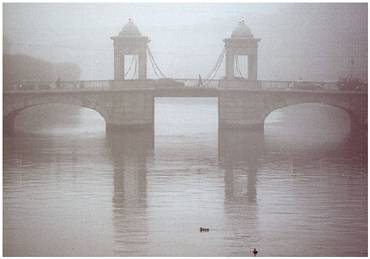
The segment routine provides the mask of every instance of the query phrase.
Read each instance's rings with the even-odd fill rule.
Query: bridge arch
[[[333,100],[322,102],[324,101],[318,101],[311,100],[307,101],[298,101],[290,102],[276,103],[275,105],[265,106],[265,109],[262,116],[262,120],[265,126],[266,119],[275,111],[286,108],[291,107],[293,107],[297,105],[312,104],[313,105],[318,104],[326,106],[335,108],[342,111],[347,114],[350,120],[350,129],[353,130],[360,128],[362,128],[367,122],[362,118],[362,114],[357,111],[359,110],[353,111],[351,108],[347,103],[341,102],[331,101]]]
[[[107,126],[107,115],[103,108],[99,106],[97,102],[89,101],[84,101],[79,98],[69,97],[71,98],[53,98],[47,97],[45,98],[38,96],[35,98],[29,98],[21,100],[17,99],[8,100],[5,96],[4,99],[3,124],[3,129],[5,134],[13,134],[15,129],[15,123],[16,117],[24,111],[34,107],[40,106],[44,105],[55,104],[69,105],[82,108],[86,108],[94,111],[98,113],[104,120]]]

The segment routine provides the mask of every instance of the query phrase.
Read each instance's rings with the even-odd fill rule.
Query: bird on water
[[[200,227],[200,232],[209,232],[209,228],[204,228]]]
[[[251,252],[255,255],[253,256],[256,256],[258,252],[255,247],[254,250]]]

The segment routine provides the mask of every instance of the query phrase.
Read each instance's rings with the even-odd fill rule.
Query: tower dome
[[[249,27],[245,24],[244,20],[241,20],[238,25],[233,31],[231,35],[231,38],[252,38],[254,37]]]
[[[119,34],[119,37],[141,37],[141,34],[139,30],[135,24],[133,23],[131,19],[129,19],[128,23],[122,28]]]

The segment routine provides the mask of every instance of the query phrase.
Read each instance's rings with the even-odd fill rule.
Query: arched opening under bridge
[[[47,104],[40,104],[29,106],[19,110],[14,111],[5,117],[13,119],[13,132],[19,132],[37,134],[57,135],[72,134],[87,134],[104,133],[106,126],[105,120],[100,113],[93,109],[70,104],[51,103]],[[6,128],[8,122],[5,118],[4,123]]]
[[[343,140],[345,138],[351,133],[351,116],[349,112],[341,108],[325,104],[317,103],[303,103],[288,106],[277,109],[271,112],[266,116],[264,128],[266,140],[276,141],[281,142],[280,145],[289,145],[290,142],[296,145],[312,146],[315,145],[327,144]]]

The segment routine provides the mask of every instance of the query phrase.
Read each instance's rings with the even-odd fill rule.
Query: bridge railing
[[[82,82],[76,81],[62,81],[58,83],[55,82],[53,83],[55,87],[53,88],[69,89],[81,88],[80,87],[80,83]]]
[[[337,82],[322,82],[322,88],[328,90],[339,90],[339,88]]]
[[[183,79],[173,79],[177,82],[182,83],[184,87],[191,88],[218,88],[220,80],[215,79],[209,80],[190,79],[185,79],[181,78]]]
[[[288,89],[291,83],[290,81],[273,81],[261,80],[256,82],[258,82],[258,87],[262,88],[263,89]]]
[[[23,81],[12,86],[12,91],[36,90],[69,90],[74,89],[78,90],[87,89],[101,89],[150,88],[154,87],[163,88],[203,88],[214,89],[226,87],[229,88],[239,87],[237,88],[274,90],[275,89],[288,90],[328,90],[332,91],[339,90],[337,82],[321,82],[299,81],[283,81],[261,80],[256,81],[240,80],[230,80],[226,81],[213,79],[215,80],[183,79],[161,78],[163,79],[151,80],[124,80],[120,81],[114,80],[96,80],[74,81]],[[356,91],[365,91],[368,89],[362,90],[360,89]]]
[[[31,81],[29,80],[25,81],[25,80],[12,85],[14,86],[11,88],[14,90],[35,90],[48,89],[55,88],[55,85],[52,84],[56,82],[50,81]]]
[[[339,89],[336,82],[332,81],[321,81],[323,82],[315,81],[277,81],[261,80],[257,82],[262,89],[276,89],[297,90],[339,90]]]
[[[80,81],[79,88],[85,89],[83,88],[90,89],[108,89],[112,87],[112,81],[110,80],[90,80],[86,81]]]
[[[111,87],[111,80],[97,80],[75,81],[35,81],[26,80],[13,84],[10,88],[17,91],[18,90],[22,91],[27,90],[48,90],[79,89],[85,89],[83,88],[92,89],[107,89]]]
[[[54,89],[102,89],[109,89],[111,86],[111,80],[86,80],[82,81],[62,81],[58,83],[54,82],[52,83],[56,86],[51,89]]]

